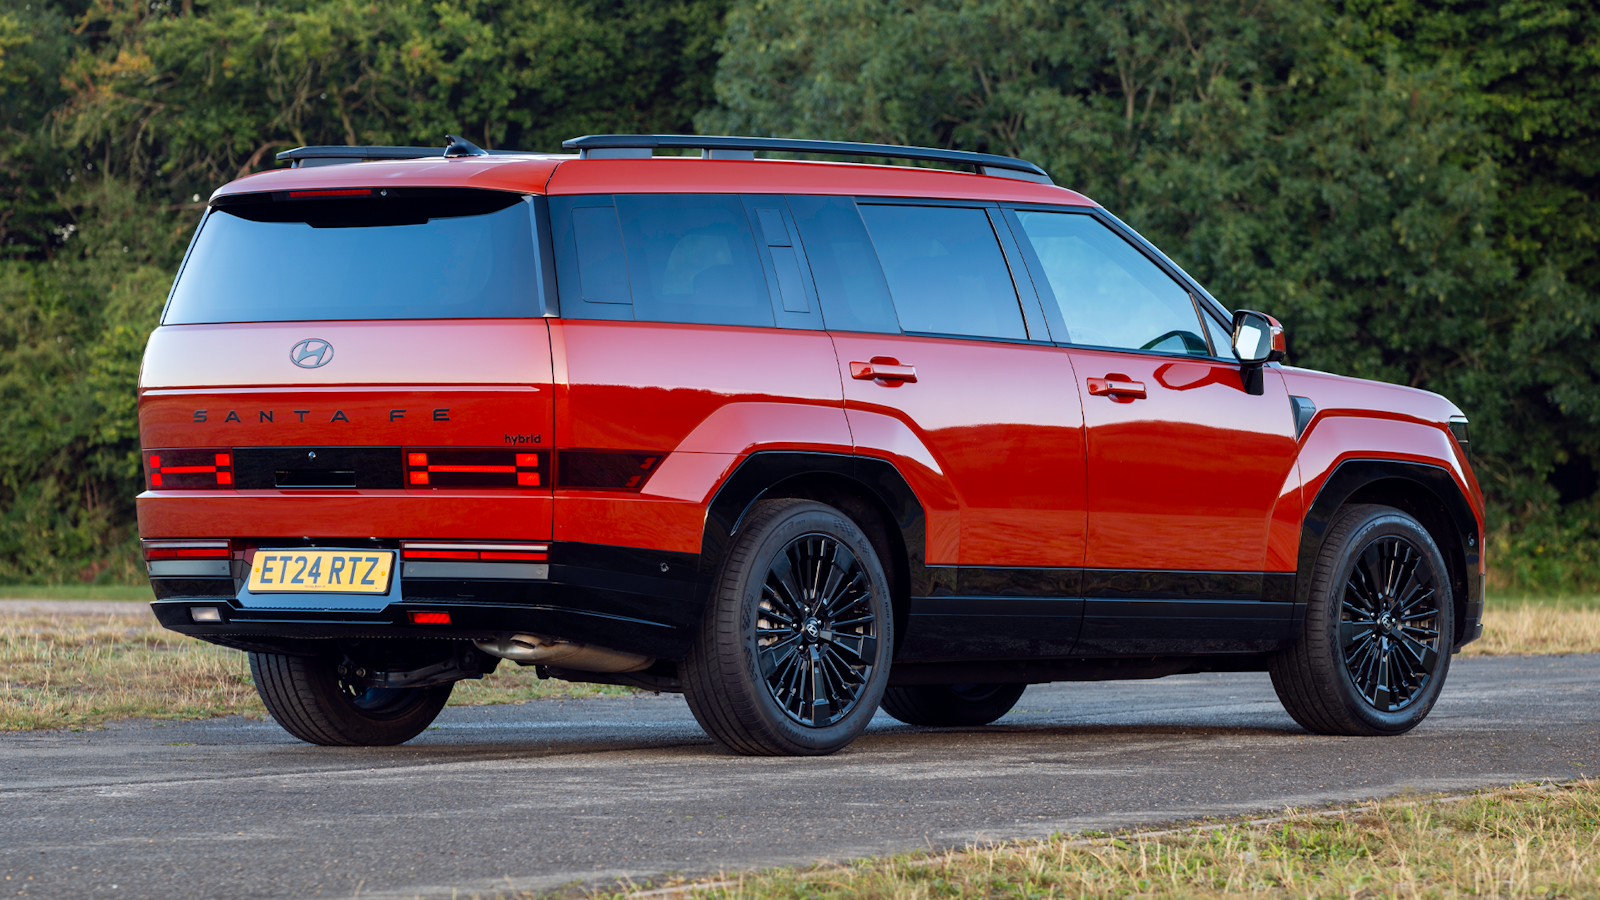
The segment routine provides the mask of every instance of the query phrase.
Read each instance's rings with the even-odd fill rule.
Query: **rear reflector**
[[[522,452],[502,450],[440,448],[436,449],[413,449],[406,452],[407,486],[415,489],[460,488],[538,488],[547,485],[548,451]]]
[[[208,449],[170,449],[164,450],[146,451],[144,455],[148,487],[153,490],[180,490],[231,489],[234,485],[231,451]]]
[[[576,450],[563,450],[559,453],[557,469],[558,486],[565,489],[640,491],[666,454],[643,452],[623,452]]]
[[[544,562],[548,559],[548,544],[516,544],[430,543],[402,542],[403,558],[409,560],[495,560]]]
[[[143,541],[143,553],[146,560],[173,559],[226,559],[230,557],[230,543],[224,540],[161,541],[156,540]]]
[[[436,624],[447,625],[451,624],[451,617],[449,612],[443,611],[410,611],[408,615],[412,624]]]

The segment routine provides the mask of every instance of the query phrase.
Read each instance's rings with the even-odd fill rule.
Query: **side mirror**
[[[1285,355],[1286,346],[1283,328],[1279,322],[1271,316],[1251,310],[1238,310],[1234,315],[1232,337],[1233,353],[1244,366],[1257,366],[1282,360]]]
[[[1283,328],[1277,320],[1263,313],[1249,310],[1237,310],[1234,315],[1232,337],[1233,353],[1240,362],[1242,385],[1247,394],[1259,396],[1264,394],[1264,378],[1263,367],[1266,363],[1280,361],[1285,357],[1286,345]]]

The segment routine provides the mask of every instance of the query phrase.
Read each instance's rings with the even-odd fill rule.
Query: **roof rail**
[[[295,168],[363,161],[492,155],[520,155],[524,151],[483,150],[465,139],[456,135],[447,135],[447,145],[442,149],[435,147],[373,146],[313,146],[296,148],[276,154],[276,160],[290,162]]]
[[[706,157],[716,159],[753,159],[756,151],[801,153],[844,156],[893,158],[942,162],[973,166],[981,174],[1052,184],[1050,176],[1040,166],[1028,161],[1000,155],[930,148],[834,141],[728,136],[652,135],[610,134],[585,136],[563,141],[563,149],[578,151],[581,158],[645,158],[655,149],[701,149]]]

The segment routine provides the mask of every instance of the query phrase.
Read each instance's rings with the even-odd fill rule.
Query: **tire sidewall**
[[[1448,566],[1433,539],[1418,522],[1397,510],[1383,509],[1359,513],[1365,516],[1349,533],[1337,550],[1336,563],[1322,599],[1318,626],[1325,629],[1326,646],[1331,649],[1336,690],[1348,711],[1376,733],[1397,734],[1409,731],[1425,719],[1438,699],[1448,671],[1454,647],[1455,612]],[[1364,550],[1373,542],[1386,537],[1400,537],[1418,549],[1433,570],[1435,589],[1443,594],[1439,617],[1440,626],[1439,663],[1422,695],[1404,709],[1392,712],[1378,711],[1360,694],[1345,663],[1340,636],[1343,590]]]
[[[738,578],[735,597],[739,607],[739,647],[741,671],[755,700],[755,709],[769,733],[798,753],[812,754],[831,753],[853,741],[864,730],[877,710],[888,681],[890,657],[894,643],[893,624],[888,581],[869,539],[851,520],[823,504],[808,502],[778,517],[759,533],[745,536],[756,543],[751,565]],[[842,720],[823,727],[809,727],[789,717],[771,693],[761,671],[755,633],[755,626],[763,585],[772,560],[794,540],[808,534],[821,534],[843,543],[858,560],[871,585],[878,655],[856,706]]]

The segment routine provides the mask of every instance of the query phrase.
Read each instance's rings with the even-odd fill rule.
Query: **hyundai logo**
[[[334,349],[329,342],[319,339],[307,339],[301,341],[293,346],[290,352],[290,359],[296,365],[303,368],[317,368],[330,363],[334,356]]]

